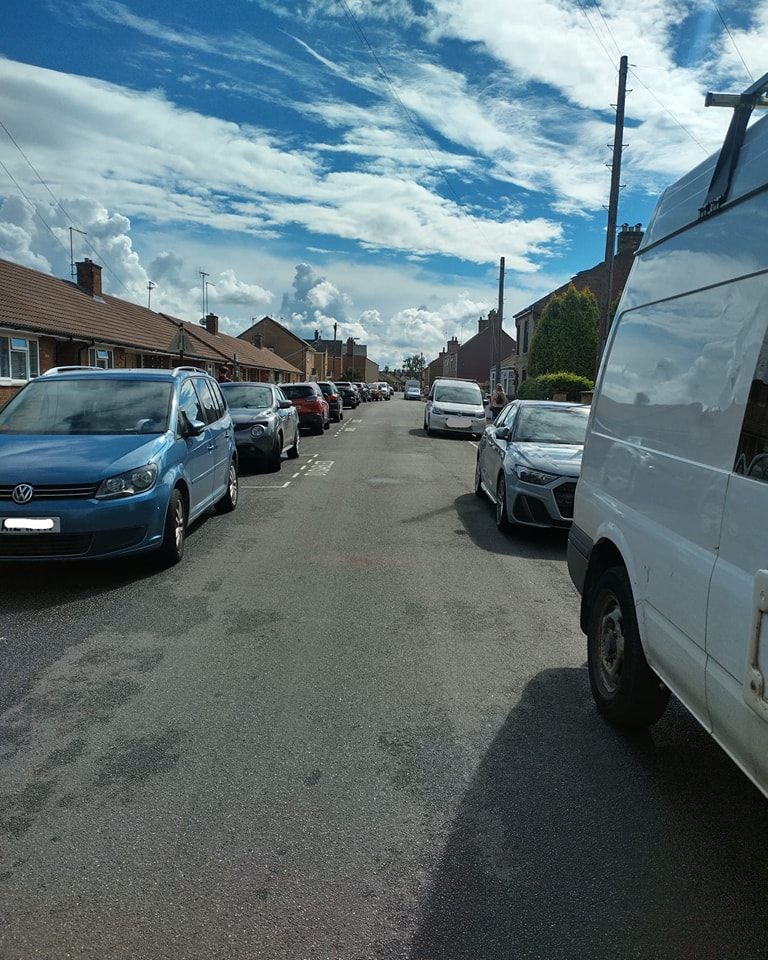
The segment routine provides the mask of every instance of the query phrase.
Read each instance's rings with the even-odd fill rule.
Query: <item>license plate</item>
[[[446,422],[446,427],[457,429],[469,429],[471,426],[471,421],[469,418],[457,417],[447,417]]]
[[[60,533],[60,517],[36,518],[28,518],[14,517],[12,518],[4,518],[0,527],[0,531],[4,534],[35,534]]]

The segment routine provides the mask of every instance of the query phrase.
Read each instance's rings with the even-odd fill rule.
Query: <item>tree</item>
[[[594,294],[588,289],[579,291],[572,284],[565,293],[553,296],[542,313],[534,334],[529,353],[527,375],[533,377],[556,373],[571,373],[591,380],[595,379],[599,314],[599,308]]]
[[[425,358],[423,354],[417,354],[412,356],[405,358],[403,362],[402,375],[407,378],[422,380],[425,367]]]

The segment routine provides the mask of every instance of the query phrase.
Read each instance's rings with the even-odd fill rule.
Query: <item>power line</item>
[[[42,177],[3,121],[0,118],[0,127],[14,146],[35,175],[40,184],[44,187],[53,201],[54,205],[61,211],[70,224],[76,224],[75,220],[63,206]],[[27,195],[10,172],[3,162],[3,168],[22,196],[60,246],[66,251],[64,244],[56,236],[52,228],[45,220],[35,204]],[[85,242],[89,248],[98,258],[106,269],[123,289],[128,291],[128,287],[109,265],[105,260],[103,254],[98,251],[88,239],[85,231],[75,227],[78,233],[86,237]]]
[[[392,96],[404,114],[429,157],[432,162],[433,168],[438,172],[458,206],[465,212],[475,226],[483,233],[481,226],[456,191],[444,170],[435,157],[429,144],[412,114],[398,94],[392,81],[372,46],[359,23],[352,12],[346,0],[338,0],[355,31],[376,65]]]
[[[726,22],[715,0],[712,0],[713,5],[733,46],[743,65],[750,79],[754,84],[754,78],[746,63]]]

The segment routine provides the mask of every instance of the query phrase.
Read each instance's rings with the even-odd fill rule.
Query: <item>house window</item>
[[[89,348],[88,365],[103,368],[110,368],[114,367],[114,358],[112,350],[97,348]]]
[[[6,336],[0,336],[0,377],[16,380],[28,380],[39,375],[39,348],[37,340],[22,337]]]

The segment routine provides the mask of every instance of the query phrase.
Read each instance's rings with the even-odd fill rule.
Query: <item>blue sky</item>
[[[498,304],[499,260],[505,259],[504,315],[510,333],[513,313],[603,259],[619,61],[624,54],[630,63],[618,223],[647,224],[659,191],[720,147],[731,111],[703,108],[706,91],[740,92],[767,70],[768,0],[653,0],[632,4],[622,0],[228,0],[27,0],[3,10],[0,56],[0,256],[68,279],[71,254],[102,264],[105,292],[196,322],[207,307],[233,335],[268,313],[304,336],[357,336],[380,366],[398,367],[405,357],[422,351],[430,361],[453,335],[463,342],[476,332],[478,319]]]

